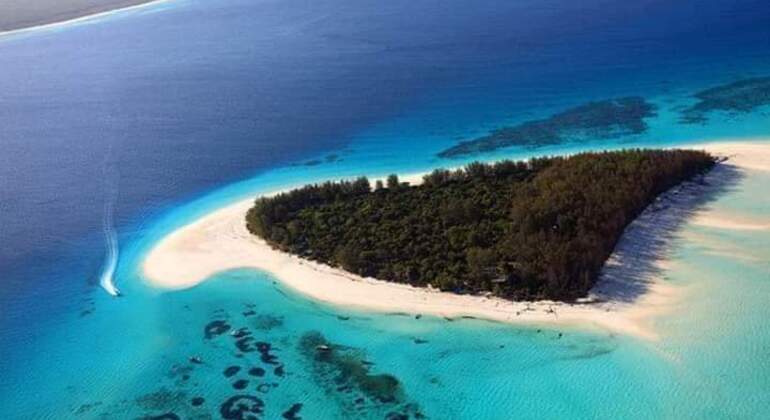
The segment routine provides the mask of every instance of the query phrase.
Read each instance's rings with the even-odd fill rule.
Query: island
[[[424,320],[453,322],[469,318],[524,326],[535,331],[540,328],[573,328],[626,335],[645,340],[656,340],[661,337],[657,322],[661,317],[687,310],[692,289],[667,280],[676,246],[685,225],[728,232],[770,229],[766,219],[740,217],[708,205],[725,193],[737,187],[743,178],[770,172],[770,142],[765,138],[744,140],[726,139],[720,142],[696,143],[677,146],[689,150],[704,150],[720,159],[704,176],[696,176],[662,193],[627,226],[587,297],[573,301],[545,300],[514,300],[483,293],[456,293],[353,274],[345,269],[285,251],[249,231],[245,217],[256,201],[251,193],[232,197],[191,218],[184,213],[170,216],[180,222],[144,251],[141,278],[156,291],[163,292],[197,287],[207,281],[265,281],[288,296],[310,300],[315,305],[330,306],[336,312],[379,314],[383,316],[410,316]],[[304,183],[281,186],[274,190],[257,190],[252,193],[262,197],[273,197],[301,187]],[[425,173],[405,173],[398,176],[398,184],[409,183],[411,189],[423,181]],[[387,178],[371,177],[376,189],[378,179],[387,187]]]
[[[546,300],[569,302],[587,296],[627,226],[663,192],[712,168],[717,160],[708,152],[693,150],[636,150],[584,153],[566,157],[542,157],[523,162],[505,161],[489,164],[475,162],[456,170],[438,169],[424,176],[419,186],[401,182],[395,174],[372,185],[367,178],[309,185],[270,197],[259,197],[246,215],[247,229],[276,249],[347,271],[358,276],[458,293],[493,295],[508,300]]]

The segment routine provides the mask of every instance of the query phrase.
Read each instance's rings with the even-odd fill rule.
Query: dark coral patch
[[[283,365],[279,365],[274,369],[274,373],[276,376],[283,377],[285,373],[284,367]]]
[[[276,356],[271,353],[272,349],[272,345],[270,343],[262,342],[257,342],[255,343],[257,351],[260,353],[260,358],[263,363],[275,365],[279,364],[277,356]]]
[[[257,367],[250,369],[248,372],[249,375],[258,377],[262,377],[264,376],[266,372],[263,368]]]
[[[656,116],[656,107],[640,97],[625,97],[587,103],[561,112],[544,119],[527,121],[515,126],[500,128],[485,136],[462,142],[439,153],[439,157],[448,158],[493,151],[504,147],[517,146],[535,147],[562,143],[588,137],[608,139],[621,137],[625,135],[644,133],[647,129],[645,118]]]
[[[147,416],[143,419],[150,420],[180,420],[181,418],[176,414],[172,412],[164,413],[165,414]]]
[[[365,362],[361,354],[350,349],[346,349],[329,342],[319,332],[310,332],[303,335],[300,341],[300,349],[302,353],[311,358],[314,362],[316,371],[323,377],[329,380],[334,385],[334,389],[339,392],[348,393],[355,388],[370,398],[383,403],[392,403],[400,399],[402,393],[399,381],[391,375],[387,374],[372,375],[369,371],[370,365]]]
[[[253,337],[244,337],[239,339],[237,339],[235,344],[238,349],[242,352],[244,353],[248,352],[252,352],[256,349],[251,346],[251,342],[253,341]]]
[[[196,406],[194,407],[201,406],[205,401],[206,400],[202,397],[195,397],[191,399],[191,405]]]
[[[770,105],[770,77],[760,77],[741,80],[708,89],[698,92],[693,95],[699,101],[682,111],[681,121],[686,124],[703,123],[707,121],[707,114],[716,111],[739,113],[748,113],[761,106]]]
[[[284,419],[291,420],[297,420],[301,419],[301,416],[299,416],[299,412],[303,406],[303,404],[301,403],[294,403],[288,410],[281,414]]]
[[[388,420],[408,420],[413,418],[416,419],[424,419],[427,417],[419,411],[419,407],[415,404],[410,403],[399,407],[399,409],[390,412],[386,414],[385,419]]]
[[[248,385],[249,381],[245,379],[242,379],[235,381],[232,385],[233,388],[239,390],[245,389]]]
[[[225,321],[221,320],[216,320],[207,324],[204,329],[204,336],[206,339],[210,339],[214,337],[225,333],[230,330],[231,326]]]
[[[241,369],[239,366],[229,366],[223,371],[223,375],[228,378],[233,376],[238,373]]]
[[[241,328],[239,328],[239,329],[232,332],[231,335],[235,338],[241,338],[246,337],[251,335],[251,332],[245,327]]]
[[[254,396],[246,395],[235,395],[224,402],[220,407],[220,414],[223,419],[234,420],[258,420],[264,409],[264,402],[260,399]]]

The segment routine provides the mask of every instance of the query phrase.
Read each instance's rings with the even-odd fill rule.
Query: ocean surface
[[[770,102],[761,87],[735,96],[750,108],[708,112],[699,123],[683,122],[683,111],[699,101],[692,95],[709,88],[770,75],[770,3],[754,0],[666,1],[652,0],[425,1],[173,0],[83,23],[0,38],[0,417],[10,419],[174,418],[236,418],[249,408],[265,418],[468,418],[499,419],[522,418],[766,418],[770,412],[770,305],[770,230],[740,231],[686,225],[674,241],[665,280],[686,290],[686,303],[654,321],[662,339],[654,343],[606,333],[391,314],[373,314],[322,305],[295,294],[263,272],[240,270],[223,273],[193,289],[166,293],[144,283],[140,267],[145,253],[167,233],[220,206],[260,193],[319,180],[415,172],[460,165],[475,159],[522,158],[604,148],[659,146],[770,136]],[[541,119],[585,103],[625,96],[640,96],[657,107],[643,132],[615,136],[587,135],[538,147],[513,147],[445,160],[437,153],[495,129]],[[770,174],[747,172],[708,205],[716,212],[757,221],[770,215]],[[320,361],[314,356],[317,342],[337,346],[339,357]],[[105,270],[124,296],[114,299],[100,284]],[[254,340],[240,341],[226,330],[247,328]]]

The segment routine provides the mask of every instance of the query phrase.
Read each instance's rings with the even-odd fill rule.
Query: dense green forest
[[[367,179],[310,185],[273,197],[257,199],[247,215],[247,228],[276,248],[335,266],[357,274],[385,280],[460,292],[490,291],[499,296],[514,300],[541,299],[571,300],[584,296],[595,282],[600,269],[613,250],[625,227],[659,194],[679,183],[711,168],[715,159],[705,152],[681,150],[627,150],[618,152],[586,153],[568,157],[537,158],[526,162],[503,161],[495,164],[472,163],[459,170],[437,170],[425,176],[422,185],[413,186],[400,182],[395,174],[372,186]]]

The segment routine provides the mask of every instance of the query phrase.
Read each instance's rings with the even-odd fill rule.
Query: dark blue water
[[[107,201],[115,198],[115,224],[123,243],[142,236],[143,228],[164,211],[222,185],[282,167],[372,144],[384,155],[401,152],[405,166],[423,164],[460,133],[482,132],[500,121],[608,97],[630,94],[660,95],[675,90],[688,91],[770,70],[770,6],[764,1],[514,1],[329,1],[173,0],[163,5],[58,30],[0,38],[0,301],[0,349],[9,356],[0,363],[30,364],[37,352],[35,338],[92,304],[104,253],[102,219]]]

